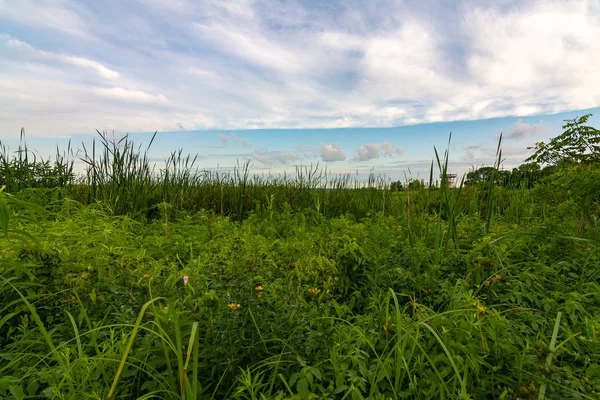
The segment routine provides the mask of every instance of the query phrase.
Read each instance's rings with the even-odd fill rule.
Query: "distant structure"
[[[446,173],[447,183],[447,187],[449,187],[453,188],[456,186],[456,182],[457,174]],[[443,174],[440,174],[439,178],[443,178]]]

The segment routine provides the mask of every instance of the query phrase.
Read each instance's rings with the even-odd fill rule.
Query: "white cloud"
[[[108,79],[116,79],[119,77],[119,73],[110,69],[106,67],[100,63],[81,57],[62,55],[51,55],[54,57],[63,62],[82,67],[86,68],[90,68],[94,70],[101,76]]]
[[[393,144],[388,141],[383,142],[384,152],[387,157],[392,156],[394,152],[394,148]]]
[[[275,42],[266,38],[255,31],[244,31],[232,26],[225,26],[218,24],[210,24],[206,25],[196,24],[194,26],[198,32],[199,39],[206,40],[206,43],[221,51],[229,53],[244,60],[265,68],[285,71],[297,71],[301,66],[302,60],[298,55]]]
[[[120,87],[115,87],[111,88],[96,88],[92,89],[93,93],[100,96],[131,102],[151,104],[164,104],[168,102],[167,98],[163,95],[154,95],[146,93],[142,91],[125,89]]]
[[[320,149],[320,154],[322,161],[329,162],[340,161],[344,161],[346,158],[346,152],[342,149],[340,145],[334,144],[329,144],[327,145],[322,145]]]
[[[403,153],[402,147],[398,146],[395,147],[392,143],[385,140],[383,144],[375,143],[371,143],[360,146],[355,152],[353,156],[353,161],[358,162],[362,162],[374,159],[378,159],[382,156],[387,157],[391,157],[395,155],[401,156]]]
[[[464,148],[465,153],[464,160],[473,161],[476,157],[476,153],[480,154],[478,153],[485,150],[483,146],[481,145],[471,145]]]
[[[84,68],[88,68],[95,71],[100,77],[113,80],[119,78],[119,73],[109,68],[98,62],[82,57],[55,53],[37,49],[25,42],[5,35],[0,35],[0,39],[4,39],[7,47],[23,51],[35,57],[48,60],[53,60],[79,67]]]
[[[475,8],[464,16],[465,26],[469,32],[473,49],[469,56],[468,65],[473,77],[488,96],[508,96],[514,104],[512,110],[518,116],[550,111],[551,107],[558,106],[563,110],[593,107],[600,103],[600,78],[597,73],[597,67],[600,63],[600,26],[597,15],[593,14],[586,1],[568,2],[547,2],[523,3],[529,5],[504,13],[491,9]],[[564,100],[550,99],[554,96]]]
[[[513,139],[517,140],[534,137],[542,134],[547,132],[547,128],[544,124],[540,123],[536,124],[528,124],[523,122],[519,120],[513,125],[511,129],[506,136],[507,139]]]
[[[293,153],[284,151],[263,151],[257,150],[252,153],[252,158],[266,165],[276,165],[287,164],[296,161],[296,157]]]
[[[357,162],[367,161],[373,159],[380,158],[381,154],[381,146],[376,143],[367,144],[363,145],[356,150],[352,159]]]
[[[391,157],[395,155],[402,156],[404,152],[403,148],[400,146],[395,146],[391,143],[388,141],[383,142],[384,154],[387,157]]]
[[[227,147],[228,145],[230,140],[234,141],[236,144],[241,146],[246,147],[248,146],[248,142],[244,139],[239,137],[234,133],[229,133],[231,134],[219,134],[217,135],[221,142],[223,147]]]
[[[49,28],[60,32],[79,37],[87,37],[86,26],[89,26],[89,19],[87,22],[85,17],[91,17],[85,11],[73,4],[68,4],[64,0],[48,1],[20,0],[17,4],[9,0],[0,0],[0,18],[16,21],[20,23],[28,26]]]

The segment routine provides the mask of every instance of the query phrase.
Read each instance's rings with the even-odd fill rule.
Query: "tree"
[[[566,124],[562,127],[564,131],[561,135],[551,139],[549,143],[541,142],[536,143],[534,147],[528,147],[528,149],[535,149],[535,153],[524,161],[545,164],[555,165],[561,163],[594,163],[600,161],[600,130],[589,126],[585,125],[592,114],[586,114],[584,116],[570,120],[565,120]]]
[[[495,167],[482,167],[478,169],[473,170],[467,174],[466,186],[470,186],[478,184],[486,183],[496,174],[497,170]]]
[[[413,190],[418,190],[424,187],[425,186],[423,181],[422,180],[414,179],[410,179],[408,183],[408,189],[412,191]]]
[[[541,167],[538,163],[533,162],[531,163],[526,163],[521,165],[517,168],[513,168],[509,180],[509,187],[514,188],[521,188],[524,184],[526,188],[531,188],[544,174]]]
[[[397,180],[399,181],[392,182],[390,185],[390,190],[394,192],[403,190],[403,186],[401,181]]]

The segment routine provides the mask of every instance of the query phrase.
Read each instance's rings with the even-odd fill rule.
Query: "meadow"
[[[513,171],[511,179],[499,180],[502,156],[499,142],[497,161],[484,178],[447,185],[449,154],[434,151],[429,183],[439,178],[437,185],[408,182],[400,188],[377,174],[364,183],[352,175],[333,176],[317,166],[298,167],[292,176],[252,176],[247,163],[226,174],[196,169],[195,158],[177,150],[159,169],[152,166],[147,149],[137,146],[126,137],[116,142],[101,133],[96,144],[79,155],[87,165],[85,175],[73,173],[73,150],[58,151],[54,161],[36,159],[24,143],[14,154],[3,148],[0,164],[0,399],[123,399],[596,399],[600,397],[600,223],[600,163],[596,160],[563,159],[544,174],[523,173],[527,168]]]

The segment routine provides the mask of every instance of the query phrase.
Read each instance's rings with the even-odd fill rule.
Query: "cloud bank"
[[[473,1],[371,2],[334,0],[320,4],[310,1],[242,0],[232,1],[162,0],[107,2],[0,0],[0,136],[15,133],[24,125],[32,134],[42,136],[91,132],[96,128],[134,131],[216,129],[381,127],[432,122],[546,114],[600,106],[600,10],[596,0]],[[362,159],[376,155],[376,148],[365,145],[353,158]],[[342,159],[340,150],[326,148],[324,159]],[[378,151],[387,155],[384,145]],[[517,140],[518,129],[511,133]]]

